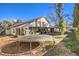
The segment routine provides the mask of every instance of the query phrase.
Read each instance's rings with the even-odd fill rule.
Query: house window
[[[48,23],[42,22],[42,26],[46,27],[47,25],[48,27]]]

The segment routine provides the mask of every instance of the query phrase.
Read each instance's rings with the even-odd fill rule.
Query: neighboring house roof
[[[14,24],[14,25],[8,28],[9,29],[15,27],[26,24],[29,25],[29,23],[34,22],[32,21],[36,21],[41,18],[45,18],[50,25],[52,28],[52,26],[47,18],[48,17],[44,17],[43,16],[35,18],[30,21],[23,22]]]

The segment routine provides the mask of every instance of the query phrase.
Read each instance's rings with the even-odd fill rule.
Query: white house
[[[51,25],[46,17],[39,17],[35,19],[27,22],[19,23],[15,24],[9,28],[5,31],[6,33],[6,35],[26,35],[30,33],[30,31],[32,31],[30,28],[36,27],[39,28],[37,27],[42,28],[46,27],[44,28],[51,27]],[[34,30],[35,32],[35,29]]]

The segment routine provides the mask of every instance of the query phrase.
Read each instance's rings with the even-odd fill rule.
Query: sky
[[[14,4],[16,3],[12,4],[0,4],[0,19],[8,19],[15,18],[27,20],[38,17],[42,16],[46,16],[48,14],[49,10],[50,4],[41,4],[43,3],[37,4],[38,3],[35,4],[31,3],[27,3],[23,4],[25,3],[19,4]]]
[[[69,4],[68,3],[64,5],[64,9],[65,11],[64,12],[70,16],[68,16],[69,18],[64,19],[68,21],[66,22],[72,23],[73,21],[73,16],[74,4],[73,3]]]
[[[24,21],[30,20],[41,16],[48,16],[49,13],[51,8],[51,4],[49,3],[0,3],[0,20],[11,19],[20,19]],[[67,4],[64,4],[64,9],[65,11],[64,12],[70,15],[74,14],[73,13],[74,4],[69,4],[71,3]],[[69,22],[71,22],[73,21],[69,19],[65,19]],[[70,17],[72,19],[73,19],[71,15]],[[53,9],[52,10],[53,12]]]

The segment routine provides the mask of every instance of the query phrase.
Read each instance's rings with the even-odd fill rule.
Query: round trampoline
[[[37,42],[42,43],[40,45],[42,46],[45,51],[44,46],[45,48],[45,43],[47,45],[55,43],[54,42],[53,37],[50,35],[26,35],[24,36],[19,36],[16,40],[18,43],[19,41],[18,47],[18,51],[20,49],[20,42],[30,42],[30,48],[29,51],[30,49],[30,54],[32,54],[31,50],[32,52],[32,44],[31,43],[33,42]]]
[[[53,41],[53,37],[50,35],[27,35],[23,36],[19,36],[16,40],[16,41],[23,42],[42,42],[49,41]]]

